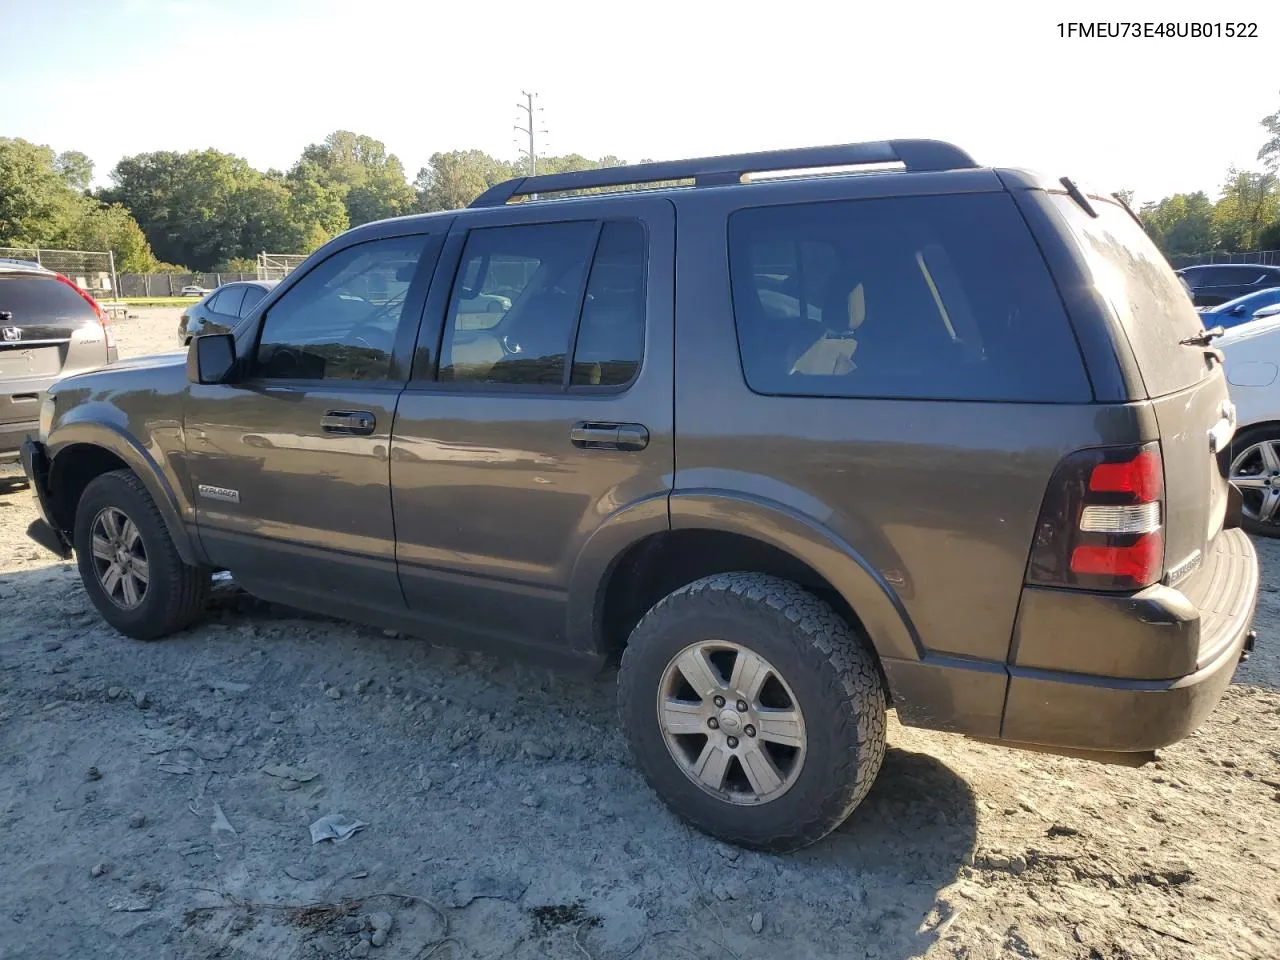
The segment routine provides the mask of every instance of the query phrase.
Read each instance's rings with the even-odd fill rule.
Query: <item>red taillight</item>
[[[109,324],[108,316],[97,301],[90,294],[69,278],[61,274],[55,274],[57,280],[69,286],[91,306],[103,331],[107,348],[113,347],[113,339]]]
[[[1152,502],[1160,499],[1163,483],[1161,458],[1157,451],[1148,449],[1142,451],[1131,460],[1114,463],[1100,463],[1093,467],[1089,482],[1090,492],[1130,494],[1140,502]]]
[[[1030,583],[1100,589],[1136,589],[1158,582],[1163,572],[1163,466],[1158,443],[1139,447],[1103,448],[1079,451],[1067,457],[1058,467],[1045,495],[1028,566],[1027,579]]]
[[[1164,551],[1162,534],[1158,532],[1139,535],[1134,543],[1125,546],[1091,545],[1076,546],[1072,552],[1070,568],[1077,575],[1117,577],[1129,580],[1135,585],[1147,585],[1153,583],[1161,577]]]

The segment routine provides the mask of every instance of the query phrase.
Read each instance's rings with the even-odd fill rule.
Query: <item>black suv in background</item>
[[[1176,276],[1131,215],[1112,199],[1018,170],[983,168],[951,144],[907,140],[653,164],[514,180],[492,188],[466,210],[365,224],[328,243],[254,307],[230,334],[197,336],[186,357],[69,378],[55,387],[49,428],[23,452],[44,516],[31,535],[65,556],[74,548],[86,591],[107,621],[132,638],[159,639],[199,618],[213,570],[227,570],[254,595],[417,635],[593,665],[620,658],[619,711],[637,763],[660,796],[696,826],[732,842],[784,851],[817,840],[841,823],[867,794],[884,758],[886,707],[907,723],[1100,759],[1133,761],[1188,734],[1214,707],[1249,642],[1258,579],[1256,555],[1240,524],[1240,497],[1223,476],[1235,421],[1220,360]],[[833,176],[830,169],[896,162],[900,169]]]
[[[1280,286],[1280,266],[1273,266],[1253,264],[1210,264],[1183,268],[1177,272],[1191,289],[1193,301],[1196,306],[1215,306],[1259,290]]]
[[[68,278],[30,262],[0,258],[0,462],[17,459],[20,442],[37,434],[46,390],[60,375],[103,365],[117,359],[106,314],[94,299]]]

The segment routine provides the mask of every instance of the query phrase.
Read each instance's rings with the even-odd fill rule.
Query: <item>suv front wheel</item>
[[[137,640],[154,640],[189,626],[202,615],[210,586],[209,571],[182,562],[156,505],[140,479],[132,471],[122,470],[103,474],[87,484],[76,510],[73,538],[78,567],[86,592],[104,619],[118,631]]]
[[[637,763],[651,786],[675,812],[709,835],[747,847],[784,853],[811,844],[838,827],[864,798],[879,771],[885,751],[885,701],[873,655],[829,605],[792,582],[748,572],[710,576],[674,591],[649,611],[634,630],[625,651],[618,680],[620,713]]]

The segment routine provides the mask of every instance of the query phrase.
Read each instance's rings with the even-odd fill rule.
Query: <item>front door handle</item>
[[[650,440],[647,428],[641,424],[627,423],[583,421],[575,424],[570,433],[572,443],[577,447],[584,449],[640,450],[645,448]]]
[[[329,410],[321,418],[321,428],[325,433],[350,435],[368,435],[373,433],[376,426],[376,418],[372,412],[364,411]]]

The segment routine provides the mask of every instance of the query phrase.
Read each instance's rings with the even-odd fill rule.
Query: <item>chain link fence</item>
[[[0,259],[9,259],[35,263],[67,277],[98,300],[115,299],[119,294],[119,285],[115,269],[113,254],[109,251],[92,251],[66,250],[30,247],[0,247]]]

